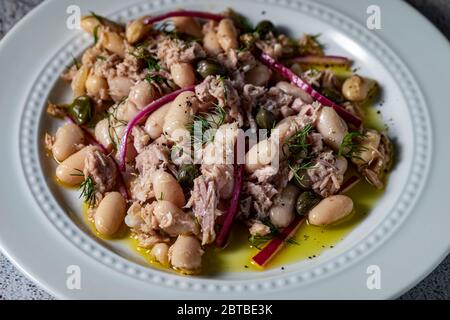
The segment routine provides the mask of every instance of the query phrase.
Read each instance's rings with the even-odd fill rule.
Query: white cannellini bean
[[[169,261],[173,268],[177,269],[183,272],[192,273],[197,271],[201,268],[202,256],[204,252],[201,247],[199,240],[193,236],[184,235],[180,235],[175,242],[169,249]]]
[[[217,38],[219,43],[225,52],[229,50],[230,49],[237,49],[238,47],[238,38],[237,40],[238,33],[234,25],[232,20],[227,18],[228,19],[222,19],[219,24],[217,30]]]
[[[137,42],[143,38],[152,28],[152,24],[144,24],[144,21],[150,16],[146,16],[138,19],[134,20],[127,24],[126,29],[126,37],[127,41],[131,44],[133,44]]]
[[[80,127],[78,125],[71,123],[66,123],[58,129],[55,135],[55,141],[53,145],[52,150],[53,155],[58,162],[63,161],[78,150],[78,146],[84,144],[85,139],[84,134]]]
[[[325,143],[337,152],[343,140],[344,136],[348,133],[348,129],[346,124],[343,119],[342,120],[335,110],[330,107],[323,107],[320,112],[316,127],[319,133],[322,134]]]
[[[279,81],[276,86],[286,93],[295,97],[295,98],[299,98],[304,102],[309,104],[313,102],[313,100],[311,96],[303,90],[297,86],[285,81]]]
[[[60,163],[56,169],[56,176],[59,181],[67,185],[74,186],[79,184],[84,181],[84,175],[79,174],[84,171],[85,160],[87,153],[90,149],[95,148],[95,147],[91,145],[87,146],[75,153],[70,156],[61,163]]]
[[[126,211],[126,202],[123,196],[118,192],[110,192],[103,198],[98,207],[95,213],[94,219],[95,223],[96,229],[100,234],[108,236],[112,236],[118,231],[124,220],[125,215]]]
[[[348,166],[348,162],[346,158],[342,156],[340,156],[336,158],[335,166],[338,170],[340,174],[344,175],[346,173]]]
[[[347,196],[343,195],[334,195],[324,199],[311,210],[308,215],[308,220],[310,224],[319,226],[328,225],[340,220],[348,215],[352,212],[353,208],[353,203],[352,199]]]
[[[109,121],[108,118],[106,118],[101,120],[96,124],[94,133],[96,140],[102,144],[106,149],[111,150],[113,146],[112,140],[111,139],[112,135],[110,129]]]
[[[146,121],[144,129],[148,134],[150,138],[154,140],[160,137],[163,132],[163,128],[164,118],[170,108],[171,104],[171,102],[169,102],[150,114]]]
[[[90,69],[86,65],[82,65],[78,70],[73,78],[71,83],[71,87],[75,97],[77,97],[85,94],[86,92],[86,81],[88,77]]]
[[[191,122],[193,115],[197,109],[198,101],[196,98],[195,93],[191,92],[184,92],[179,94],[172,103],[164,118],[163,131],[166,134],[170,136],[178,129],[185,129],[187,124]]]
[[[198,21],[194,18],[190,17],[173,17],[172,20],[177,31],[190,35],[196,38],[201,38],[202,34],[202,30],[200,25]]]
[[[181,208],[186,204],[185,198],[183,190],[177,180],[170,174],[166,172],[162,171],[158,171],[153,175],[153,179],[152,181],[154,193],[156,198],[168,201],[172,203]]]
[[[108,86],[107,82],[103,77],[95,75],[96,74],[91,74],[87,77],[85,85],[87,93],[92,96],[96,96],[99,95],[101,90],[108,90]]]
[[[109,93],[114,101],[117,102],[126,97],[129,95],[131,89],[134,84],[132,80],[126,77],[122,77],[118,76],[119,77],[109,78],[108,79]]]
[[[269,214],[271,223],[275,226],[279,228],[283,228],[288,226],[292,221],[295,217],[295,204],[300,191],[295,185],[288,184],[279,195],[276,196],[274,203],[270,209]]]
[[[135,104],[128,99],[127,100],[121,103],[117,108],[115,116],[120,121],[124,121],[128,122],[132,120],[139,111],[139,110]]]
[[[252,173],[257,170],[271,163],[274,158],[278,154],[277,150],[276,145],[271,139],[267,139],[261,141],[253,146],[247,153],[245,158],[246,162],[245,166],[247,172]]]
[[[116,32],[112,32],[104,31],[103,33],[102,31],[100,38],[100,42],[101,46],[109,51],[118,55],[123,58],[125,55],[125,47],[124,38]]]
[[[206,51],[209,55],[216,55],[222,52],[223,51],[221,46],[218,41],[216,32],[212,31],[206,32],[203,38],[203,45]]]
[[[101,23],[97,17],[91,15],[89,16],[85,16],[81,18],[80,25],[83,30],[88,33],[92,35],[94,33],[94,29],[99,27],[100,25],[101,27]]]
[[[177,85],[181,88],[182,88],[195,84],[196,79],[193,67],[188,63],[174,63],[170,68],[172,78],[176,85]]]
[[[364,100],[368,97],[369,92],[376,86],[376,82],[373,80],[361,77],[356,75],[350,77],[345,80],[342,86],[342,93],[346,99],[351,101],[360,102]]]
[[[181,234],[192,234],[197,235],[199,232],[199,226],[193,215],[185,212],[176,205],[169,201],[163,200],[158,200],[153,210],[153,216],[156,220],[158,227],[171,237],[177,236]]]
[[[260,63],[257,63],[257,65],[246,73],[245,76],[245,81],[252,84],[256,86],[265,86],[271,78],[272,72],[269,68],[264,65]]]
[[[142,109],[150,103],[158,98],[159,98],[159,94],[156,88],[147,81],[143,80],[135,84],[131,89],[129,95],[129,100],[135,104],[138,109]]]
[[[168,257],[169,246],[165,243],[158,243],[153,246],[153,247],[150,253],[155,259],[159,263],[164,266],[168,266],[169,262]]]

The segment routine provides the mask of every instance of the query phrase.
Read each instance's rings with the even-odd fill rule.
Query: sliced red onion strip
[[[187,91],[194,91],[195,87],[194,85],[188,87],[177,90],[156,100],[152,102],[148,105],[142,110],[128,123],[123,136],[120,143],[119,156],[119,167],[121,171],[125,171],[126,165],[126,161],[127,145],[130,134],[134,126],[141,122],[148,115],[162,106],[172,101],[181,93]]]
[[[318,101],[323,105],[331,107],[347,122],[352,124],[357,127],[361,126],[362,120],[352,114],[343,108],[319,93],[313,87],[303,80],[288,68],[283,65],[277,61],[267,54],[263,52],[260,56],[260,61],[277,72],[283,77],[287,79],[294,84],[306,92],[314,99]]]
[[[328,65],[349,66],[351,64],[351,60],[345,57],[337,56],[300,56],[302,57],[297,57],[286,60],[293,63],[307,64],[326,65]]]
[[[222,226],[216,239],[216,245],[219,247],[224,247],[226,243],[233,224],[234,220],[239,208],[239,204],[243,181],[244,165],[237,165],[235,171],[234,187],[230,205],[226,213],[224,222]]]
[[[169,18],[176,17],[187,17],[198,18],[202,19],[218,21],[222,20],[225,16],[199,11],[172,11],[174,12],[169,12],[158,16],[152,17],[149,18],[144,21],[144,24],[152,24]]]

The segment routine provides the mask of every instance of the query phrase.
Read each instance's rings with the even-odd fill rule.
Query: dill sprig
[[[160,71],[161,67],[157,58],[152,55],[149,51],[145,49],[143,45],[137,47],[134,51],[128,52],[137,59],[145,62],[149,71]]]
[[[280,238],[281,233],[280,229],[275,226],[268,219],[264,219],[263,224],[264,224],[270,228],[270,233],[267,235],[263,236],[253,235],[248,238],[248,240],[252,246],[260,250],[262,249],[262,245],[263,245],[274,238]],[[290,237],[283,239],[284,242],[291,245],[299,245],[297,241],[291,237]]]
[[[308,124],[298,131],[293,135],[287,139],[285,140],[284,145],[288,148],[289,152],[295,154],[304,151],[306,151],[309,146],[309,144],[307,141],[307,137],[309,133],[312,129],[312,124]]]
[[[91,208],[95,206],[96,204],[95,187],[95,183],[92,177],[88,175],[80,185],[79,188],[81,191],[79,198],[83,198],[84,202]],[[74,169],[78,172],[74,174],[71,175],[74,176],[84,176],[84,172],[78,169]]]
[[[225,110],[221,105],[217,105],[214,111],[210,113],[202,113],[198,115],[194,115],[192,123],[188,124],[188,129],[190,133],[192,141],[192,144],[199,143],[204,144],[210,142],[214,140],[215,132],[225,121],[226,115],[227,115]],[[199,139],[195,134],[196,124],[200,123],[200,128],[203,136]],[[204,136],[204,131],[208,131],[208,135]]]
[[[338,154],[338,156],[345,156],[351,158],[360,158],[360,156],[361,152],[367,149],[367,148],[361,145],[361,139],[364,135],[357,131],[353,131],[346,134],[343,139],[339,147]]]
[[[303,181],[305,178],[305,171],[309,169],[313,169],[317,166],[310,161],[304,162],[306,161],[302,161],[302,162],[298,164],[294,164],[288,163],[288,166],[297,182],[301,185],[302,185]]]
[[[145,75],[144,80],[146,80],[150,85],[155,84],[164,84],[166,83],[166,79],[163,77],[159,75],[153,75],[149,73],[150,74]]]

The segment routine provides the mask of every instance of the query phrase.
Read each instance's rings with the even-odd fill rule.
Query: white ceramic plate
[[[238,0],[214,1],[191,0],[130,1],[110,0],[94,1],[54,0],[45,2],[19,23],[0,43],[0,68],[3,78],[0,90],[1,158],[1,204],[0,242],[2,250],[24,273],[59,298],[149,298],[153,299],[214,298],[290,299],[295,298],[389,298],[397,296],[418,282],[448,254],[450,246],[448,192],[450,153],[448,146],[448,124],[450,112],[447,105],[450,70],[448,60],[450,49],[446,40],[434,27],[407,5],[399,1],[377,1],[381,11],[382,30],[370,30],[366,27],[367,9],[371,1],[334,1]],[[153,269],[122,245],[102,242],[92,236],[84,224],[76,193],[62,190],[54,184],[52,169],[43,153],[42,135],[52,124],[44,114],[46,100],[61,100],[68,97],[57,79],[65,67],[93,41],[82,32],[66,29],[67,7],[74,4],[80,6],[83,12],[93,11],[111,18],[125,21],[144,14],[163,12],[179,7],[218,12],[230,6],[255,21],[266,18],[298,35],[304,32],[321,34],[329,53],[350,56],[363,74],[378,80],[383,86],[383,104],[380,109],[398,146],[398,159],[384,196],[366,219],[332,250],[327,251],[318,258],[289,265],[284,271],[277,269],[254,273],[229,273],[208,277],[185,277]],[[369,265],[381,269],[381,289],[369,290],[366,284]],[[78,266],[81,271],[81,290],[67,287],[68,266]]]

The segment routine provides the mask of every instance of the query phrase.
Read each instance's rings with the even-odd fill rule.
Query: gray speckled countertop
[[[0,254],[0,300],[9,299],[54,299],[51,295],[38,287],[29,280],[8,261],[7,258]],[[432,273],[416,286],[399,298],[401,299],[450,299],[450,254]],[[450,39],[450,1],[446,0],[406,0],[410,3],[425,15],[429,19]],[[30,10],[43,0],[0,0],[0,40],[8,30]]]

